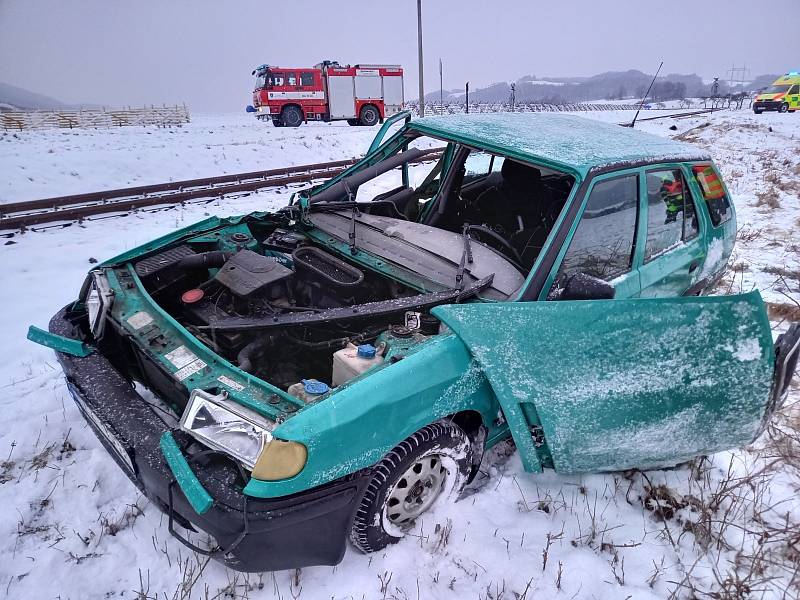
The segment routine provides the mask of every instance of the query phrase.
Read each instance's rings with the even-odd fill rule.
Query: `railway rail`
[[[267,170],[242,173],[87,193],[28,201],[0,204],[0,231],[24,229],[47,223],[78,221],[87,217],[113,213],[125,214],[147,207],[178,204],[192,200],[215,199],[234,193],[251,192],[270,187],[277,187],[329,178],[339,174],[356,163],[358,159],[344,160]],[[442,149],[432,149],[415,162],[427,161],[437,157]]]

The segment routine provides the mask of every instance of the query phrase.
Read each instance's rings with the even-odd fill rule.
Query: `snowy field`
[[[130,484],[79,416],[52,352],[24,340],[28,323],[46,327],[49,316],[74,297],[90,265],[211,214],[235,214],[283,205],[292,190],[276,189],[243,197],[148,212],[0,238],[3,268],[0,283],[0,404],[7,421],[0,433],[0,593],[12,598],[170,599],[191,598],[425,599],[640,598],[798,598],[800,594],[800,392],[796,383],[784,410],[770,430],[749,449],[721,453],[676,470],[581,476],[524,473],[517,453],[504,443],[487,456],[477,479],[460,503],[439,506],[402,542],[370,557],[349,549],[341,565],[255,575],[238,574],[189,551],[168,535],[165,517]],[[251,170],[348,158],[364,153],[376,129],[320,124],[281,130],[242,115],[208,115],[176,130],[138,129],[0,134],[0,202],[12,201]],[[738,210],[739,240],[720,291],[763,290],[776,333],[800,315],[800,115],[725,111],[686,119],[642,122],[640,129],[689,141],[709,150],[721,168]],[[631,119],[631,112],[583,114],[615,123]]]

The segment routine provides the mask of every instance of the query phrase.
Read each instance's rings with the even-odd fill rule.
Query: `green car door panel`
[[[768,318],[758,291],[736,296],[597,300],[593,301],[479,304],[441,306],[432,311],[464,341],[485,373],[503,409],[527,470],[540,470],[541,462],[531,435],[531,426],[540,425],[556,471],[568,473],[671,466],[695,456],[750,443],[758,433],[769,398],[774,359]]]
[[[464,344],[455,335],[440,335],[419,345],[417,349],[395,363],[369,372],[340,389],[330,397],[306,408],[273,430],[275,438],[303,443],[308,451],[308,463],[299,474],[289,479],[269,482],[251,479],[244,491],[248,495],[267,498],[287,495],[323,484],[375,464],[394,447],[413,433],[436,420],[467,410],[479,412],[484,423],[489,424],[497,415],[498,405],[487,380]]]

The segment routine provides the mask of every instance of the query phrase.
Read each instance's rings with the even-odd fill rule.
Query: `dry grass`
[[[771,320],[776,321],[788,320],[793,322],[800,321],[800,307],[794,304],[767,302],[768,315]]]

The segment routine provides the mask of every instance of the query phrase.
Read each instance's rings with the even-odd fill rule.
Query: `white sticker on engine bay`
[[[218,376],[218,381],[232,389],[240,392],[244,390],[245,386],[239,383],[224,375]]]
[[[189,377],[195,373],[203,369],[207,366],[205,362],[200,359],[198,359],[178,370],[174,375],[177,380],[182,381]]]
[[[149,313],[142,311],[136,313],[127,319],[128,324],[135,330],[138,330],[147,325],[153,322],[153,317]]]
[[[166,359],[173,364],[176,369],[181,369],[199,358],[185,346],[182,345],[165,355]]]

